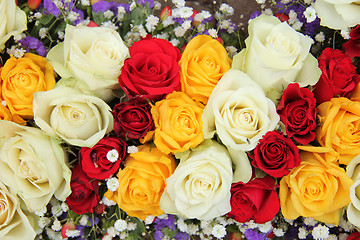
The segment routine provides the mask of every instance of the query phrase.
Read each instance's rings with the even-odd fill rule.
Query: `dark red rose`
[[[282,97],[277,107],[277,113],[279,114],[281,122],[285,125],[286,133],[292,140],[301,144],[305,145],[311,142],[315,139],[316,117],[316,100],[313,93],[309,89],[305,88],[300,88],[298,84],[294,83],[295,84],[289,84],[283,93]]]
[[[122,71],[119,77],[119,83],[123,90],[124,90],[128,97],[142,96],[147,99],[156,101],[164,98],[168,94],[174,91],[179,91],[181,87],[179,71],[180,69],[178,62],[180,58],[180,53],[179,49],[175,47],[168,41],[161,39],[151,38],[153,39],[144,39],[134,43],[129,49],[130,54],[130,58],[125,61]]]
[[[84,172],[79,164],[72,169],[72,175],[70,184],[72,193],[69,197],[67,197],[66,201],[69,206],[71,210],[78,214],[83,214],[88,212],[92,213],[94,209],[97,205],[100,200],[99,193],[98,195],[99,184],[98,186],[99,181],[89,178]]]
[[[260,169],[271,176],[279,178],[289,174],[291,169],[299,165],[301,161],[299,155],[299,151],[297,147],[290,139],[285,137],[281,132],[273,131],[268,131],[264,136],[254,150],[254,155],[250,156],[253,159],[252,164],[255,167]]]
[[[152,130],[154,126],[153,120],[151,114],[151,107],[147,100],[139,97],[131,98],[128,102],[123,102],[116,105],[115,106],[112,112],[114,119],[114,132],[120,137],[130,139],[140,139],[144,137],[148,131]]]
[[[357,25],[357,27],[351,30],[350,35],[350,39],[342,45],[344,50],[346,54],[353,58],[354,57],[360,57],[360,25]]]
[[[360,78],[356,72],[355,68],[350,57],[348,56],[342,51],[338,49],[326,48],[318,58],[318,65],[322,72],[322,74],[318,82],[314,87],[313,91],[318,104],[323,103],[321,102],[329,101],[332,97],[337,96],[344,97],[353,91],[360,80]]]
[[[273,219],[278,212],[280,207],[279,199],[275,190],[277,186],[275,184],[275,179],[269,176],[267,176],[263,178],[256,178],[252,180],[245,184],[241,182],[236,183],[232,184],[231,191],[231,198],[230,202],[231,206],[231,211],[227,215],[232,218],[239,222],[246,222],[253,219],[257,223],[264,223],[269,221]]]
[[[127,150],[127,145],[125,141],[119,138],[113,137],[105,137],[92,147],[93,148],[82,147],[79,154],[79,158],[80,164],[84,172],[91,178],[102,180],[109,178],[113,174],[119,169],[121,161],[125,158]],[[109,157],[113,156],[109,161]]]
[[[348,236],[347,240],[359,240],[360,238],[360,232],[354,232],[352,233]]]

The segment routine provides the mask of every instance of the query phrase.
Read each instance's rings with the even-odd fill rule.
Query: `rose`
[[[50,137],[38,128],[23,126],[9,121],[1,120],[0,125],[0,179],[4,184],[8,186],[11,192],[16,192],[22,199],[31,212],[37,211],[45,207],[49,202],[54,194],[57,199],[63,201],[70,193],[70,171],[66,164],[67,160],[67,154],[56,139]]]
[[[138,217],[143,220],[149,215],[159,216],[165,212],[159,207],[160,198],[163,193],[166,186],[166,180],[174,171],[176,166],[175,161],[171,155],[167,155],[161,152],[155,147],[148,145],[142,145],[138,147],[138,152],[130,154],[125,161],[125,168],[119,170],[117,176],[119,180],[119,186],[117,190],[113,192],[108,190],[105,194],[105,197],[117,203],[119,207],[123,210],[130,216]]]
[[[120,137],[130,139],[140,139],[144,137],[146,133],[153,129],[154,125],[150,110],[151,110],[151,106],[145,98],[136,97],[129,100],[129,101],[116,104],[112,111],[114,119],[114,132]]]
[[[328,27],[332,29],[346,29],[355,26],[360,23],[360,5],[358,1],[354,0],[350,0],[346,1],[342,0],[318,0],[314,3],[314,7],[317,15],[321,20],[320,25]]]
[[[360,80],[359,74],[358,75],[350,57],[344,54],[341,50],[329,48],[325,48],[319,58],[318,57],[319,64],[322,74],[318,82],[315,86],[313,92],[317,101],[317,104],[330,100],[334,96],[338,96],[345,97],[355,89]]]
[[[350,234],[346,240],[358,240],[360,236],[360,232],[354,232]]]
[[[51,89],[56,85],[53,68],[51,66],[46,60],[46,58],[30,53],[26,53],[23,57],[18,59],[12,56],[6,62],[0,71],[1,95],[1,99],[5,101],[11,113],[16,114],[24,118],[29,119],[33,118],[33,107],[32,103],[33,99],[33,93],[39,91],[46,91]]]
[[[16,196],[12,195],[8,190],[4,184],[0,181],[0,203],[1,201],[0,215],[2,216],[0,220],[0,238],[4,240],[19,239],[31,240],[35,239],[36,234],[30,223],[28,218],[23,212],[20,207],[20,203]]]
[[[360,186],[360,155],[358,155],[354,158],[353,158],[346,168],[346,172],[347,174],[354,182],[350,189],[350,194],[351,202],[347,208],[347,218],[349,222],[358,227],[360,226],[359,222],[360,218],[360,202],[359,197],[360,189],[359,184]]]
[[[91,178],[87,176],[79,164],[72,169],[71,184],[71,191],[72,191],[70,196],[66,198],[66,202],[71,210],[78,214],[83,214],[88,212],[92,213],[97,204],[99,203],[100,199],[98,192],[99,190],[99,181]]]
[[[299,151],[297,147],[290,139],[285,137],[281,132],[273,131],[268,131],[264,136],[259,142],[254,151],[252,165],[260,169],[271,176],[278,178],[289,174],[291,169],[298,166],[300,163]]]
[[[211,93],[217,83],[226,71],[227,72],[231,66],[231,60],[228,56],[224,46],[214,39],[206,35],[200,35],[195,37],[187,44],[179,62],[181,69],[180,76],[181,74],[181,87],[182,91],[195,100],[206,104]]]
[[[71,77],[75,78],[74,87],[88,91],[106,101],[112,99],[112,90],[119,88],[117,80],[125,59],[129,56],[128,49],[123,42],[118,32],[110,28],[104,27],[93,27],[79,26],[75,27],[67,24],[65,31],[65,37],[64,42],[58,44],[50,50],[47,56],[48,61],[53,65],[54,69],[62,78],[67,79]],[[85,84],[87,89],[83,89]]]
[[[291,173],[282,178],[280,182],[280,189],[279,193],[281,209],[283,216],[288,219],[295,219],[300,216],[313,218],[324,223],[338,225],[340,219],[341,209],[350,203],[350,187],[354,182],[346,175],[345,171],[336,164],[337,154],[330,148],[306,146],[299,146],[300,151],[301,164],[297,167],[292,169]]]
[[[286,88],[288,84],[296,82],[302,87],[309,85],[314,85],[318,80],[321,72],[317,65],[317,61],[309,52],[311,45],[313,41],[310,37],[306,36],[301,33],[296,31],[285,22],[281,22],[277,17],[262,15],[250,21],[248,29],[249,37],[245,40],[246,46],[240,53],[234,56],[233,63],[233,68],[241,70],[247,74],[262,87],[268,97],[274,101],[278,101],[281,95],[282,91]]]
[[[159,101],[152,107],[151,111],[155,125],[154,142],[158,149],[166,154],[180,152],[184,151],[190,148],[193,148],[200,144],[204,139],[202,131],[202,123],[201,116],[204,108],[202,104],[194,101],[183,92],[173,92],[166,97],[166,99]]]
[[[205,107],[202,117],[204,124],[203,129],[204,135],[206,139],[212,138],[216,132],[223,144],[232,149],[246,151],[254,149],[258,142],[266,132],[274,130],[279,120],[279,117],[276,112],[274,103],[266,97],[262,89],[247,74],[235,69],[231,69],[223,76],[211,94],[208,103]]]
[[[126,60],[119,79],[119,83],[122,88],[129,97],[139,96],[156,101],[164,98],[168,94],[174,91],[178,91],[181,87],[180,83],[179,66],[178,62],[180,58],[180,51],[169,42],[162,39],[151,38],[149,39],[144,39],[134,43],[129,49],[131,58]]]
[[[79,160],[83,171],[91,178],[102,180],[109,178],[113,174],[118,170],[123,159],[125,158],[127,149],[127,145],[125,141],[119,138],[111,137],[104,137],[96,144],[91,148],[84,147],[80,149],[79,156]]]
[[[358,26],[350,31],[350,39],[342,45],[343,48],[346,54],[350,56],[351,58],[360,56],[360,48],[358,47],[360,44],[360,25],[358,25]]]
[[[102,138],[113,129],[113,118],[111,112],[111,108],[102,100],[94,96],[82,94],[73,89],[64,87],[57,87],[50,91],[42,92],[38,92],[34,94],[33,109],[35,123],[43,130],[51,136],[60,138],[72,145],[84,147],[93,147]]]
[[[250,220],[254,220],[257,223],[261,224],[269,221],[273,219],[278,212],[280,207],[279,199],[276,192],[276,183],[275,179],[269,176],[265,176],[267,177],[253,179],[245,184],[241,182],[236,183],[232,184],[231,191],[231,198],[230,202],[231,206],[231,211],[227,215],[232,218],[239,222],[246,222]]]
[[[3,29],[0,33],[0,52],[5,48],[5,44],[9,39],[12,36],[18,35],[19,34],[26,30],[27,30],[27,18],[25,12],[23,11],[18,7],[16,5],[15,1],[11,0],[0,0],[0,29]]]
[[[230,192],[231,184],[233,179],[231,158],[225,147],[212,140],[206,140],[196,148],[177,154],[176,157],[180,158],[180,162],[175,171],[167,180],[167,186],[160,201],[160,206],[166,213],[183,215],[186,218],[195,218],[201,220],[209,220],[227,213],[231,210],[230,203]]]
[[[342,97],[338,98],[333,98],[329,101],[323,103],[318,106],[319,126],[316,133],[316,138],[319,144],[322,146],[334,149],[339,155],[339,163],[347,165],[352,159],[360,153],[360,137],[358,133],[360,130],[360,99],[350,99]]]
[[[26,121],[21,118],[21,117],[16,114],[12,115],[8,108],[7,109],[4,105],[0,104],[0,120],[5,120],[14,122],[20,124],[26,124]]]
[[[316,117],[316,100],[313,93],[309,89],[305,88],[300,88],[299,85],[294,83],[295,84],[289,84],[283,93],[282,97],[277,107],[277,113],[279,114],[281,122],[283,123],[285,127],[286,133],[292,140],[301,144],[305,145],[311,142],[315,139]]]

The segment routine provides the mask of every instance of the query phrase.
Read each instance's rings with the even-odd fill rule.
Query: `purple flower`
[[[44,8],[47,10],[43,13],[48,14],[52,14],[56,17],[59,17],[60,13],[60,11],[52,1],[53,0],[44,0],[43,2],[44,4]]]
[[[248,229],[245,231],[245,235],[246,239],[251,240],[267,240],[267,234],[265,233],[260,233],[256,230],[252,229]]]
[[[102,1],[98,1],[92,5],[92,8],[93,12],[97,13],[102,12],[102,13],[109,10],[113,11],[116,16],[119,9],[117,8],[121,6],[124,7],[125,10],[128,14],[130,11],[130,9],[129,4],[123,4],[115,2]]]
[[[257,11],[256,11],[252,13],[250,17],[250,19],[253,19],[261,15],[261,13]]]
[[[150,9],[154,7],[154,0],[137,0],[137,3],[145,7],[146,1],[148,4]]]
[[[30,48],[31,50],[35,50],[38,54],[39,55],[45,57],[47,53],[47,51],[42,42],[36,38],[35,37],[27,36],[19,41],[19,42],[26,51],[29,52]]]
[[[78,18],[74,21],[72,22],[75,26],[80,23],[84,20],[84,14],[82,10],[76,9],[75,6],[72,10],[72,11],[77,13],[78,14]]]
[[[183,232],[178,232],[174,238],[177,240],[185,240],[189,239],[189,237],[187,233]]]
[[[174,215],[168,215],[168,217],[169,218],[165,219],[156,218],[154,222],[154,228],[157,230],[161,231],[161,229],[166,227],[172,230],[174,230],[176,229],[175,224],[175,220]]]

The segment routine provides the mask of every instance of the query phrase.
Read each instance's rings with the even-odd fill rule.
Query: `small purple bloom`
[[[146,1],[148,4],[150,9],[154,7],[154,0],[137,0],[137,3],[145,7]]]
[[[250,17],[250,19],[253,19],[261,15],[261,13],[257,11],[256,11],[252,13]]]
[[[185,240],[189,239],[189,237],[187,233],[183,232],[178,232],[174,238],[177,240]]]
[[[256,230],[252,229],[247,229],[245,232],[245,237],[249,240],[267,240],[267,234],[265,233],[260,233]]]
[[[34,50],[41,56],[45,57],[47,53],[47,51],[42,42],[36,38],[35,37],[27,36],[19,41],[19,42],[26,51],[29,52],[30,48],[32,50]]]
[[[173,21],[181,25],[182,24],[184,23],[184,19],[182,18],[173,18]]]
[[[118,12],[118,7],[124,7],[125,10],[128,14],[130,11],[130,9],[129,4],[125,4],[114,2],[102,1],[98,1],[92,5],[92,10],[96,13],[102,12],[102,13],[109,10],[113,11],[116,16]]]
[[[44,0],[43,2],[44,4],[44,8],[47,10],[43,13],[48,14],[52,14],[56,17],[59,17],[60,13],[60,11],[52,1],[53,0]]]

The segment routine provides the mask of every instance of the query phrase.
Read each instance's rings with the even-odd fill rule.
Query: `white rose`
[[[346,168],[346,172],[347,174],[354,182],[350,189],[350,194],[351,202],[348,207],[347,210],[347,217],[349,222],[358,227],[360,227],[360,198],[359,200],[360,192],[360,154],[353,159],[351,161]]]
[[[276,111],[275,105],[271,100],[266,97],[264,92],[259,85],[250,78],[247,74],[235,69],[231,69],[225,73],[216,86],[211,94],[207,104],[204,109],[202,117],[203,123],[203,131],[205,139],[210,139],[216,133],[224,145],[226,145],[233,160],[245,154],[244,151],[249,151],[255,148],[259,141],[266,132],[274,130],[280,119]],[[241,174],[235,174],[236,181],[240,181],[247,182],[251,176],[251,165],[246,163],[243,156],[241,160],[235,160],[235,163],[239,161],[243,162],[240,164]]]
[[[206,140],[194,149],[175,154],[180,158],[180,162],[172,175],[167,180],[167,186],[165,189],[160,201],[160,208],[167,213],[182,215],[187,218],[196,218],[202,220],[209,220],[227,213],[231,210],[230,201],[230,191],[232,180],[232,164],[231,159],[225,147],[214,141],[210,140]]]
[[[38,128],[23,126],[17,124],[9,121],[0,120],[0,179],[4,184],[8,186],[10,191],[18,194],[24,201],[28,209],[32,212],[37,211],[45,207],[49,202],[53,195],[59,200],[64,201],[71,192],[70,186],[71,170],[66,166],[67,159],[67,155],[56,139],[50,137]]]
[[[51,63],[54,69],[61,77],[66,79],[72,77],[81,82],[80,85],[86,84],[92,93],[106,101],[111,100],[113,96],[112,90],[120,88],[118,82],[118,78],[121,72],[125,59],[129,57],[129,51],[123,42],[118,32],[112,29],[104,27],[93,27],[79,26],[75,27],[67,24],[65,31],[65,38],[63,43],[59,43],[55,47],[51,49],[47,56],[47,60]]]
[[[315,0],[314,7],[317,13],[317,15],[320,19],[320,25],[328,27],[334,29],[345,29],[356,26],[356,25],[360,24],[360,1],[356,0]]]
[[[20,9],[20,8],[16,6],[16,4],[14,0],[0,0],[0,51],[1,51],[5,48],[5,44],[9,39],[10,37],[21,33],[26,30],[27,30],[27,18],[25,12]]]
[[[108,133],[113,130],[113,117],[111,113],[111,108],[101,99],[91,95],[85,95],[73,89],[64,87],[56,87],[50,91],[38,92],[34,94],[33,106],[34,118],[36,124],[43,130],[51,136],[60,138],[69,144],[82,147],[92,147]]]
[[[291,83],[297,83],[302,87],[316,84],[321,74],[316,58],[309,53],[310,48],[313,42],[311,38],[296,31],[285,22],[282,23],[277,17],[262,15],[250,21],[249,26],[249,37],[245,40],[246,46],[240,53],[234,56],[233,68],[241,70],[247,74],[262,87],[268,97],[275,102],[279,100],[284,89]]]
[[[0,201],[1,205],[0,210],[0,238],[3,240],[11,240],[16,239],[29,240],[33,240],[36,234],[30,223],[28,218],[23,212],[20,207],[20,203],[17,197],[11,194],[3,183],[0,182]]]

